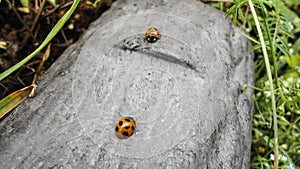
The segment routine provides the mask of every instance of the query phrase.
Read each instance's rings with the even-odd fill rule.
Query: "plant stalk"
[[[266,47],[263,36],[259,21],[258,20],[254,6],[252,2],[252,0],[248,0],[251,12],[253,15],[255,23],[258,33],[262,48],[267,73],[269,84],[271,94],[271,98],[273,115],[273,119],[274,139],[275,146],[274,147],[274,169],[278,169],[278,132],[277,119],[276,104],[274,91],[272,74],[271,73],[270,64],[268,56]]]

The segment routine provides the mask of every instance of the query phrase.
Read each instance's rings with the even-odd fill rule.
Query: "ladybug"
[[[155,27],[151,27],[146,31],[145,36],[145,37],[147,41],[152,43],[157,41],[160,37],[161,36],[158,30],[158,29],[155,28]]]
[[[124,117],[120,119],[118,123],[117,123],[115,128],[116,136],[121,139],[124,139],[129,137],[132,136],[136,127],[136,123],[132,117]]]

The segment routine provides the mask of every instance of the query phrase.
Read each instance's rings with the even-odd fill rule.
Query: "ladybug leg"
[[[121,113],[119,112],[116,113],[121,117],[123,117]]]
[[[136,128],[133,133],[132,135],[138,135],[140,131],[141,132],[142,131]]]

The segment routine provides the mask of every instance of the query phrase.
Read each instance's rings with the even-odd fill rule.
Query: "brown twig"
[[[31,28],[30,30],[32,33],[34,29],[37,22],[38,21],[43,9],[46,2],[46,0],[43,0],[41,3],[39,10],[36,16],[35,17]]]
[[[38,81],[38,76],[39,76],[45,62],[48,58],[50,54],[51,48],[51,44],[48,44],[48,46],[39,65],[34,76],[34,78],[32,82],[32,84],[36,85],[37,79]]]
[[[245,12],[245,17],[243,18],[245,18],[244,22],[242,26],[242,29],[244,29],[246,25],[249,12],[249,6],[248,4]]]
[[[1,83],[0,82],[0,86],[5,89],[5,91],[9,92],[9,90],[6,86]]]
[[[53,9],[44,15],[43,17],[46,17],[50,15],[57,10],[61,10],[70,6],[73,4],[73,1],[65,3],[63,6],[58,6],[58,5]]]
[[[36,39],[39,32],[40,26],[40,24],[38,24],[33,36],[34,36],[34,39]]]
[[[17,76],[17,80],[24,86],[26,86],[26,85],[23,81],[19,76]]]
[[[40,61],[39,60],[33,61],[23,66],[28,68],[31,67],[33,65],[40,63]]]
[[[73,4],[73,1],[69,2],[68,2],[62,6],[58,6],[53,9],[44,15],[43,17],[46,17],[50,15],[57,10],[61,10],[70,6]]]
[[[68,2],[59,8],[60,10],[68,7],[72,5],[73,3],[73,1],[69,2]]]
[[[35,73],[34,78],[32,82],[32,85],[30,86],[34,86],[33,87],[29,96],[30,97],[34,97],[36,95],[37,81],[41,71],[45,62],[48,58],[50,54],[51,47],[51,43],[49,43],[47,48],[39,65]]]
[[[34,9],[36,13],[36,10],[40,9],[39,8],[38,4],[38,0],[35,0],[35,8]]]
[[[56,7],[52,9],[47,13],[44,15],[43,16],[43,17],[47,17],[53,13],[58,9],[59,9],[59,6],[56,6]]]
[[[74,40],[68,40],[68,39],[63,30],[62,28],[61,31],[60,31],[64,39],[66,44],[69,45],[74,42],[72,41]]]

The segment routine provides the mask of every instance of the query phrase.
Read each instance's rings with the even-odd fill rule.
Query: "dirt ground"
[[[20,1],[8,0],[0,0],[0,71],[1,73],[19,62],[36,49],[42,42],[51,30],[51,29],[66,12],[71,6],[73,1],[63,0],[56,1],[44,0],[39,1],[35,0],[28,1],[28,8],[24,8]],[[87,0],[81,1],[73,15],[52,41],[50,55],[44,66],[43,71],[45,71],[60,55],[66,48],[68,46],[76,41],[88,27],[88,25],[102,14],[106,10],[110,7],[112,0],[102,0],[98,3]],[[43,53],[40,53],[33,59],[14,73],[0,82],[0,99],[15,91],[31,84],[35,72],[42,58]]]

